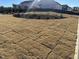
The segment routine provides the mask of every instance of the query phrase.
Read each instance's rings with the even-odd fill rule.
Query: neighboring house
[[[72,11],[72,8],[67,5],[62,5],[62,10],[65,11]]]
[[[73,10],[75,11],[79,11],[79,7],[74,7]]]
[[[19,9],[21,7],[19,5],[13,4],[13,8],[15,9]]]

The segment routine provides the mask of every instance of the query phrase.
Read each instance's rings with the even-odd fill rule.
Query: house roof
[[[33,2],[35,0],[26,0],[28,1],[24,1],[19,4],[21,4]]]
[[[62,5],[63,7],[66,6],[70,8],[72,8],[70,6],[66,5]]]

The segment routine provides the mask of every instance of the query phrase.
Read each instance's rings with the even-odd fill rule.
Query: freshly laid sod
[[[14,17],[11,15],[3,15],[1,16],[0,17],[0,58],[3,59],[74,59],[75,50],[76,42],[77,36],[76,38],[77,32],[78,18],[76,16],[66,15],[64,15],[68,18],[61,19],[57,20],[59,19],[52,19],[48,20],[42,19],[39,20],[35,19],[30,19],[18,18]]]

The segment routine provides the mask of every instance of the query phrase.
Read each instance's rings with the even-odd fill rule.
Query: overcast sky
[[[12,6],[12,4],[18,4],[23,1],[25,0],[0,0],[0,6],[2,6],[2,5],[7,7],[8,6]],[[60,3],[61,4],[67,4],[72,7],[77,6],[79,6],[79,0],[54,0]]]

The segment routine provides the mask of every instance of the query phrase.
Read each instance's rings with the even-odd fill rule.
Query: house
[[[18,5],[23,9],[30,7],[34,0],[26,0],[28,1],[26,1],[22,2]]]
[[[62,11],[72,11],[72,8],[67,5],[62,5]]]
[[[30,7],[30,6],[33,2],[35,0],[27,0],[25,1],[24,1],[17,5],[15,4],[13,4],[13,8],[17,8],[26,9],[29,7]]]
[[[79,7],[74,7],[73,10],[75,11],[79,11]]]
[[[27,0],[20,3],[21,4],[16,5],[16,8],[20,7],[20,8],[24,9],[28,7],[29,9],[30,5],[34,10],[34,8],[41,9],[53,9],[62,10],[62,5],[57,2],[53,0],[40,0],[35,2],[34,0]],[[15,7],[14,4],[13,7]]]
[[[21,7],[19,5],[13,4],[13,8],[15,9],[19,9]]]
[[[44,9],[53,9],[62,10],[62,5],[57,2],[53,0],[41,0],[35,5],[39,7],[37,8]]]
[[[47,10],[48,9],[55,10],[59,10],[63,11],[61,10],[66,11],[72,11],[72,8],[67,5],[62,5],[57,2],[54,0],[28,0],[24,1],[19,4],[14,6],[13,4],[13,7],[24,9],[30,9],[28,8],[33,9],[42,9],[40,10],[45,9]]]

